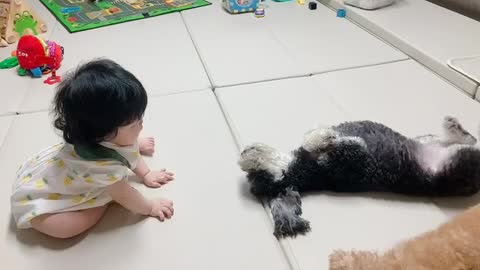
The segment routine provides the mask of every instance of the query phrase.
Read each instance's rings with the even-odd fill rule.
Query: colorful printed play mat
[[[212,4],[204,0],[40,0],[57,18],[67,29],[70,32],[77,32],[115,24],[156,16],[203,6]]]

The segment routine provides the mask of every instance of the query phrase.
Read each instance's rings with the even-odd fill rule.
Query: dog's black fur
[[[480,149],[471,145],[476,144],[476,139],[462,128],[455,118],[447,117],[445,121],[446,132],[456,132],[457,136],[455,140],[443,139],[434,136],[427,142],[416,139],[408,138],[381,124],[368,121],[348,122],[330,128],[327,132],[312,133],[306,134],[306,142],[293,152],[286,166],[277,165],[281,153],[268,146],[258,144],[245,148],[241,155],[239,163],[247,175],[253,194],[260,197],[266,197],[270,202],[275,223],[275,236],[293,236],[310,231],[309,222],[301,218],[301,205],[299,192],[312,191],[356,192],[390,192],[409,195],[434,197],[455,196],[466,196],[478,193],[480,186]],[[448,151],[444,160],[433,169],[425,164],[424,151],[433,145],[436,151]],[[448,126],[449,121],[455,124],[452,131],[452,125]]]

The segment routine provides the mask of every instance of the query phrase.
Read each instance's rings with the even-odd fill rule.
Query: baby
[[[148,187],[158,188],[174,179],[173,173],[163,170],[151,171],[139,154],[152,154],[154,150],[154,138],[139,139],[139,134],[143,127],[143,117],[147,104],[147,95],[145,89],[136,77],[113,61],[107,60],[97,60],[82,65],[62,82],[54,99],[54,125],[62,134],[65,142],[46,148],[19,168],[11,199],[11,209],[18,228],[24,229],[31,228],[50,236],[60,238],[70,238],[87,230],[96,224],[103,215],[109,203],[113,201],[133,212],[158,218],[162,221],[171,218],[174,212],[172,202],[165,199],[149,200],[127,183],[128,170],[132,170]]]

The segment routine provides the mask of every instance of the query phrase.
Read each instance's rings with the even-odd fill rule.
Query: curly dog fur
[[[399,244],[392,249],[382,254],[376,252],[362,251],[346,251],[338,250],[333,252],[329,257],[330,263],[330,270],[445,270],[469,270],[480,269],[480,247],[479,243],[480,235],[480,207],[477,206],[468,210],[432,231],[421,235],[413,239]]]
[[[321,128],[310,131],[305,136],[303,144],[291,154],[281,152],[267,145],[258,143],[246,147],[240,155],[239,164],[242,170],[246,172],[252,194],[269,199],[271,208],[276,210],[274,216],[276,236],[294,236],[308,232],[310,228],[308,221],[301,218],[301,212],[294,209],[302,207],[298,193],[311,191],[358,192],[374,191],[399,193],[409,195],[439,197],[444,196],[467,196],[478,192],[480,185],[480,148],[474,146],[477,140],[461,126],[457,119],[447,116],[444,120],[444,136],[427,135],[415,138],[408,138],[381,124],[369,121],[348,122],[328,128]]]

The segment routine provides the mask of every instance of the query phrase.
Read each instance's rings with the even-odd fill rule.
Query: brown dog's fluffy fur
[[[480,269],[480,205],[468,210],[442,225],[438,229],[426,233],[405,242],[401,243],[383,254],[379,254],[375,252],[363,251],[346,251],[338,250],[333,252],[330,256],[330,270],[475,270]]]

